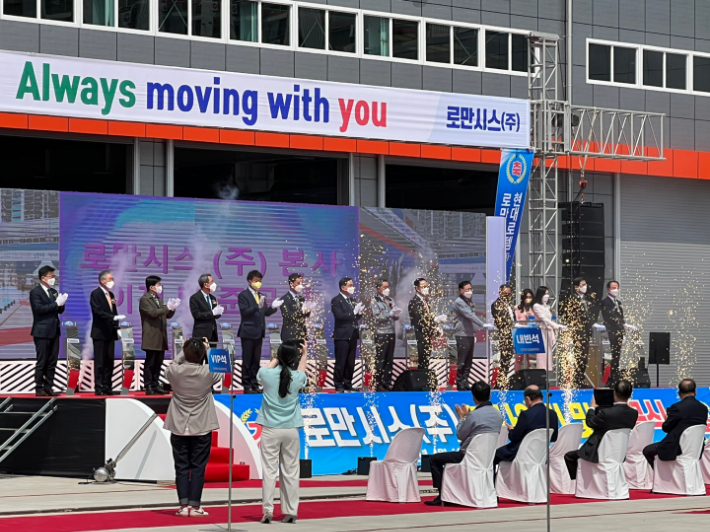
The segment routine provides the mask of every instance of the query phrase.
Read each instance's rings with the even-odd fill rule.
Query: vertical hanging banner
[[[533,160],[533,150],[502,149],[494,216],[505,218],[506,282],[509,281],[514,258],[516,245],[519,232]]]

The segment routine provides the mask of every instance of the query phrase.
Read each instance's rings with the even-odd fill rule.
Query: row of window
[[[101,28],[117,28],[210,39],[230,40],[263,45],[326,51],[332,53],[376,57],[526,73],[528,68],[528,45],[526,33],[520,33],[413,18],[391,18],[356,10],[324,9],[316,6],[246,0],[232,0],[228,3],[221,0],[81,0],[81,5],[74,6],[73,0],[3,0],[2,15],[70,23],[79,18],[82,26]],[[156,27],[151,26],[151,19],[156,19]]]
[[[710,56],[675,50],[667,50],[626,44],[588,41],[588,80],[594,82],[675,91],[710,93]]]

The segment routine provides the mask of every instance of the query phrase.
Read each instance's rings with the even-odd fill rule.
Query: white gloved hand
[[[66,302],[68,298],[68,294],[59,294],[56,300],[56,302],[59,307],[63,306]]]
[[[301,309],[303,314],[310,314],[311,312],[312,303],[307,301],[302,304],[302,309]]]
[[[284,302],[283,300],[279,298],[274,300],[271,305],[272,308],[277,309],[282,305],[284,304]]]
[[[213,308],[212,312],[213,316],[219,316],[223,314],[224,310],[224,308],[220,305],[216,306],[218,307]]]
[[[448,318],[446,314],[441,314],[437,316],[434,319],[435,322],[438,323],[446,322]]]
[[[568,327],[564,325],[560,324],[559,324],[557,328],[558,330],[563,331],[567,331],[568,329]]]
[[[631,332],[635,332],[639,330],[638,327],[630,324],[624,324],[624,326],[626,330]]]
[[[484,329],[488,330],[486,331],[491,331],[495,329],[494,325],[490,323],[485,323],[484,325]]]
[[[362,303],[358,303],[354,308],[354,314],[356,314],[357,315],[362,313],[365,307],[366,306]]]
[[[125,319],[126,317],[126,315],[118,315],[114,317],[114,321],[120,321]]]
[[[398,307],[393,307],[393,309],[391,311],[392,315],[395,317],[399,316],[402,312],[402,309]]]
[[[171,298],[168,302],[167,304],[168,308],[172,311],[176,309],[181,303],[181,299],[177,298]]]

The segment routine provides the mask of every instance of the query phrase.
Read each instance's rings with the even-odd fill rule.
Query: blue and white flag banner
[[[534,155],[531,150],[502,149],[495,209],[494,215],[505,219],[506,281],[509,281],[514,258],[516,245],[520,227]]]

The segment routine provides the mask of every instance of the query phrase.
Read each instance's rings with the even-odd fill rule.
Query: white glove
[[[63,306],[66,302],[68,298],[68,294],[59,294],[56,300],[55,300],[57,304],[59,307]]]
[[[557,327],[558,330],[563,331],[567,331],[568,329],[568,327],[564,325],[560,324]]]
[[[391,311],[391,315],[394,317],[395,317],[399,316],[402,312],[402,309],[398,307],[394,307]]]
[[[600,330],[600,329],[605,330],[605,329],[604,325],[598,323],[594,323],[592,327],[595,329]]]
[[[126,317],[126,315],[118,315],[114,317],[114,321],[120,321],[125,319]]]
[[[170,298],[167,303],[167,307],[172,311],[174,310],[180,305],[181,301],[179,298]]]
[[[307,301],[308,302],[304,302],[301,309],[303,314],[308,314],[312,311],[311,310],[312,303]]]
[[[354,308],[354,314],[356,314],[357,315],[362,313],[365,307],[366,306],[362,303],[358,303]]]
[[[638,327],[630,324],[625,324],[624,326],[627,331],[634,332],[638,331],[639,329]]]
[[[284,304],[284,301],[281,299],[276,299],[272,302],[271,306],[272,308],[277,309],[282,305]]]
[[[446,322],[448,318],[446,314],[441,314],[437,316],[434,319],[435,322],[438,323]]]
[[[220,305],[216,306],[218,307],[213,308],[212,312],[213,316],[219,316],[223,314],[224,310],[224,308]]]
[[[495,329],[494,325],[490,323],[485,323],[484,325],[484,329],[488,330],[486,331],[491,331]]]

